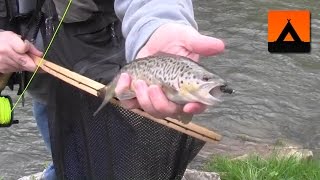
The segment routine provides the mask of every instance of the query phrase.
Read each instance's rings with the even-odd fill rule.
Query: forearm
[[[192,2],[191,0],[153,0],[149,1],[141,0],[115,0],[115,10],[117,15],[122,21],[122,30],[123,34],[126,39],[126,57],[127,61],[132,61],[136,56],[139,51],[147,41],[154,31],[159,27],[164,24],[172,22],[188,25],[192,26],[197,29],[197,25],[194,19],[194,16]]]

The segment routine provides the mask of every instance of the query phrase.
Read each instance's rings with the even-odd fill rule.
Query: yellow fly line
[[[10,115],[14,109],[19,102],[29,86],[35,75],[38,71],[39,68],[43,61],[43,60],[52,44],[52,42],[53,42],[56,35],[59,30],[62,23],[67,13],[72,2],[72,0],[69,0],[69,2],[60,21],[59,22],[58,26],[55,31],[52,38],[51,39],[48,46],[45,51],[45,52],[42,57],[40,63],[38,64],[36,69],[32,75],[25,88],[21,94],[11,110],[11,111]]]

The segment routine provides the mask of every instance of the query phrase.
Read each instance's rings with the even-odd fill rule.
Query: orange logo
[[[270,10],[268,14],[268,51],[271,52],[310,52],[310,11],[306,10]]]

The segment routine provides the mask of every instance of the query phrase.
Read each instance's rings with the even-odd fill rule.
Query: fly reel
[[[0,127],[9,127],[13,124],[17,124],[18,122],[18,120],[13,120],[13,113],[12,109],[13,107],[12,98],[11,100],[10,96],[1,96],[0,94]]]

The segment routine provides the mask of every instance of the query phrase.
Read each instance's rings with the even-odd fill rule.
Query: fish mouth
[[[215,105],[220,102],[222,102],[222,100],[220,100],[220,97],[225,93],[226,93],[230,94],[234,92],[234,90],[228,87],[226,83],[224,82],[211,82],[209,83],[208,83],[201,85],[200,89],[202,89],[196,94],[194,94],[198,97],[197,99],[202,103],[208,105]]]
[[[209,93],[210,100],[218,102],[221,102],[220,97],[222,96],[223,92],[221,91],[221,87],[225,86],[223,85],[217,85],[213,87],[209,90],[208,94]]]
[[[234,90],[230,88],[225,84],[216,84],[209,88],[209,89],[206,100],[205,100],[207,105],[213,105],[217,103],[217,102],[221,102],[223,101],[219,98],[225,93],[230,94],[234,93]]]
[[[210,95],[218,99],[223,93],[231,94],[235,92],[236,91],[231,88],[227,86],[229,85],[223,84],[218,85],[213,87],[212,88],[209,92]]]
[[[221,91],[221,87],[226,85],[223,83],[212,82],[208,83],[201,85],[200,90],[197,95],[197,97],[200,97],[199,101],[204,104],[209,105],[214,105],[222,101],[222,100],[218,99],[222,96],[223,92]]]

